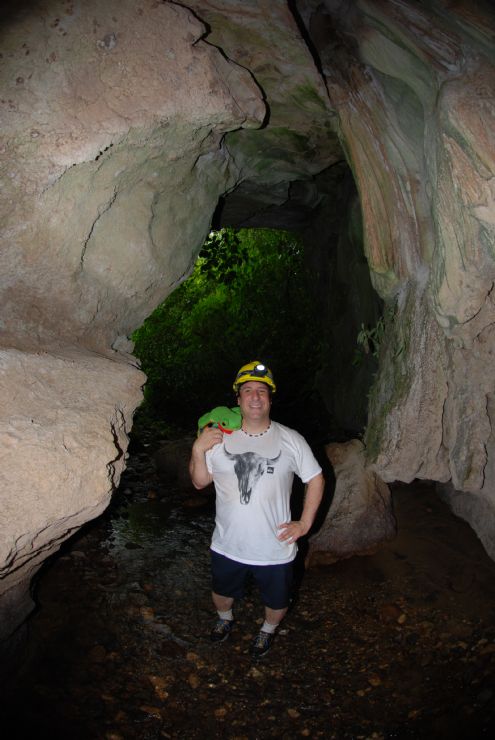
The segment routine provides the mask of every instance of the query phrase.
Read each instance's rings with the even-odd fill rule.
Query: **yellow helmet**
[[[276,387],[271,370],[264,364],[258,361],[253,361],[241,367],[236,376],[233,386],[234,391],[237,393],[241,384],[250,381],[256,381],[266,383],[271,389],[273,393],[276,392]]]

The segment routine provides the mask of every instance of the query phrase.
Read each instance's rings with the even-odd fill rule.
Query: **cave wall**
[[[387,304],[387,329],[380,356],[380,368],[370,401],[366,442],[369,462],[385,481],[425,478],[445,483],[444,493],[457,511],[472,523],[490,554],[495,557],[494,537],[495,525],[493,418],[495,319],[493,290],[495,274],[494,134],[495,128],[494,9],[487,3],[410,3],[401,0],[341,3],[331,1],[297,3],[320,57],[331,100],[337,110],[341,137],[355,176],[362,206],[366,253],[374,285]]]
[[[201,39],[206,28],[190,11],[175,4],[124,0],[71,2],[53,1],[2,4],[1,51],[1,275],[2,320],[0,330],[1,458],[0,639],[9,636],[31,606],[29,582],[43,560],[57,550],[63,540],[106,507],[124,466],[129,431],[145,379],[136,365],[127,336],[189,272],[205,236],[218,198],[237,176],[235,166],[221,144],[226,130],[260,125],[266,113],[262,96],[251,75]]]

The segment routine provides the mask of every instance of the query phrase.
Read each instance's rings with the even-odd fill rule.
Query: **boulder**
[[[317,533],[310,537],[306,561],[309,566],[322,563],[328,564],[356,555],[367,555],[376,552],[383,543],[394,538],[396,531],[396,523],[392,508],[390,490],[374,471],[366,467],[365,447],[360,440],[354,439],[344,443],[334,443],[326,445],[325,452],[334,469],[336,480],[335,492],[329,510],[321,527]]]

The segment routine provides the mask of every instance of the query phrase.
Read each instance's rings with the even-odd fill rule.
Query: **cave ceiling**
[[[346,159],[337,133],[335,110],[330,102],[324,79],[318,67],[318,60],[313,54],[313,46],[296,7],[284,2],[262,3],[243,3],[230,1],[192,0],[186,3],[207,26],[205,41],[223,50],[227,57],[250,71],[259,87],[266,106],[266,114],[261,128],[231,132],[225,136],[225,146],[239,170],[237,186],[222,198],[213,224],[241,227],[264,226],[304,231],[322,200],[321,183],[325,194],[331,181],[337,188]],[[314,177],[325,171],[326,175],[320,178]]]

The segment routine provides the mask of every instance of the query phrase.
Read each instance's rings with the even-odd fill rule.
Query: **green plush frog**
[[[202,415],[198,421],[198,434],[202,431],[204,427],[211,425],[219,428],[223,432],[229,434],[236,430],[240,429],[242,424],[242,418],[240,408],[238,407],[229,408],[224,406],[219,406]]]

